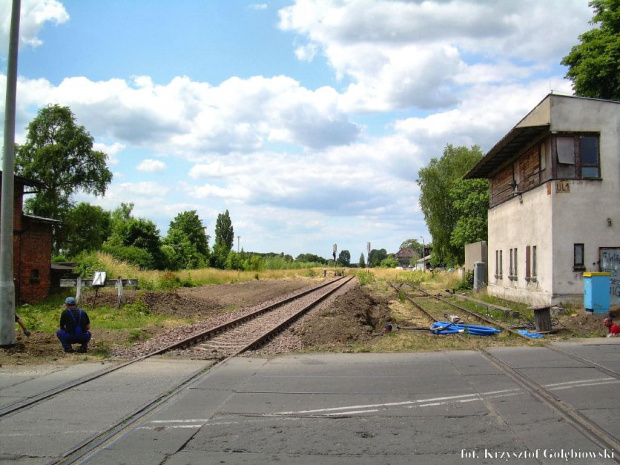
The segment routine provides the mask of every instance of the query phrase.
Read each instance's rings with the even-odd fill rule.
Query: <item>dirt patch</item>
[[[242,308],[251,307],[270,300],[277,300],[302,289],[317,285],[315,280],[298,278],[289,280],[260,280],[224,285],[214,285],[192,288],[182,288],[169,292],[124,290],[125,304],[142,303],[153,313],[168,316],[174,319],[190,318],[199,321],[209,320]],[[16,344],[12,347],[0,350],[0,366],[20,364],[60,362],[65,360],[69,363],[79,356],[62,352],[60,344],[55,335],[33,330],[30,337],[26,337],[21,330],[16,329]],[[156,337],[167,332],[171,328],[160,325],[135,331],[123,330],[107,330],[94,327],[88,355],[79,355],[85,358],[104,357],[113,352],[113,346],[132,340],[138,342]],[[86,311],[91,312],[93,307],[105,305],[116,306],[118,298],[116,291],[112,289],[101,289],[96,293],[91,291],[84,294],[81,305]]]
[[[386,321],[390,320],[390,310],[387,299],[380,297],[373,296],[367,288],[356,285],[351,289],[337,298],[330,305],[320,309],[318,313],[292,328],[291,332],[299,336],[304,347],[313,349],[330,348],[365,343],[377,336]]]
[[[180,288],[170,292],[125,290],[123,294],[125,303],[131,304],[141,302],[148,307],[151,312],[173,317],[207,319],[225,312],[253,306],[268,300],[273,299],[312,285],[313,281],[305,279],[287,280],[277,280],[260,280],[224,285],[211,285],[193,288]],[[93,291],[83,294],[82,306],[85,310],[89,310],[95,305],[117,305],[118,298],[115,290],[102,289],[96,295]]]
[[[559,335],[569,335],[573,337],[604,337],[608,334],[608,330],[603,324],[603,317],[587,313],[582,308],[574,313],[567,315],[562,315],[558,318],[559,322],[558,328],[560,329]],[[620,304],[610,308],[609,313],[616,321],[620,315]]]

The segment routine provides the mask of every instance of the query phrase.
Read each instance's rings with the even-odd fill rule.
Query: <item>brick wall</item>
[[[16,289],[16,297],[22,302],[33,303],[46,297],[51,287],[51,261],[52,239],[52,229],[50,224],[25,217],[23,217],[23,231],[14,238],[20,254],[14,258],[14,272],[16,280],[16,284],[19,283],[19,293]]]
[[[16,302],[34,303],[41,300],[47,296],[51,286],[52,225],[44,220],[38,220],[23,215],[23,202],[24,182],[16,176],[14,186],[13,231],[13,264]],[[0,190],[1,188],[1,176],[0,178]]]

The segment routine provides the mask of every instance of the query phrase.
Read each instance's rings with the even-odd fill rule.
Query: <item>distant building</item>
[[[60,221],[23,214],[23,198],[26,187],[42,188],[44,184],[15,175],[14,179],[13,236],[13,264],[16,302],[34,303],[40,301],[48,295],[51,285],[51,273],[52,239],[53,225]],[[0,189],[2,180],[0,176]]]
[[[412,258],[418,258],[419,254],[409,249],[403,248],[398,251],[398,252],[394,254],[395,259],[398,261],[399,265],[404,268],[412,266],[411,261]]]
[[[620,302],[620,102],[549,94],[487,153],[483,159],[465,175],[465,179],[480,178],[490,179],[490,208],[488,214],[488,293],[498,297],[540,305],[550,305],[565,302],[583,303],[583,271],[607,271],[611,273],[611,305]]]

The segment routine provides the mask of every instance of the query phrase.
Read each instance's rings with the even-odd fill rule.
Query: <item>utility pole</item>
[[[0,346],[7,347],[15,345],[15,290],[13,270],[13,233],[14,185],[15,130],[17,71],[21,0],[12,0],[12,7],[8,61],[4,129],[4,150],[0,215]]]
[[[238,255],[240,251],[240,237],[242,237],[238,235],[237,237],[238,241]]]
[[[423,260],[423,269],[424,273],[426,271],[425,260],[425,251],[424,238],[421,236],[420,236],[423,242],[422,256]]]

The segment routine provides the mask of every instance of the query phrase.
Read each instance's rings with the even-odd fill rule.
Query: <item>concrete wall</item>
[[[468,271],[474,271],[474,262],[484,262],[487,266],[488,260],[487,253],[488,249],[486,240],[475,243],[465,245],[465,264],[464,268]]]
[[[553,265],[552,232],[550,220],[552,213],[552,200],[546,193],[546,186],[542,185],[494,208],[489,211],[488,282],[487,292],[503,299],[524,302],[534,305],[549,305],[553,294]],[[530,254],[536,246],[536,276],[526,280],[526,246],[530,246]],[[509,279],[510,249],[517,249],[517,268],[516,279]],[[495,276],[496,264],[496,250],[501,250],[503,257],[501,278]]]
[[[574,243],[584,243],[586,271],[599,271],[599,247],[620,247],[620,104],[598,100],[549,96],[538,111],[534,111],[522,121],[542,123],[550,107],[551,131],[600,132],[601,180],[553,180],[489,210],[488,255],[489,293],[505,299],[527,302],[534,305],[547,305],[565,302],[583,303],[583,271],[573,271]],[[536,247],[537,275],[535,280],[525,280],[525,246]],[[508,279],[509,251],[516,248],[518,258],[516,279]],[[502,278],[495,278],[495,250],[503,250],[503,267]]]

